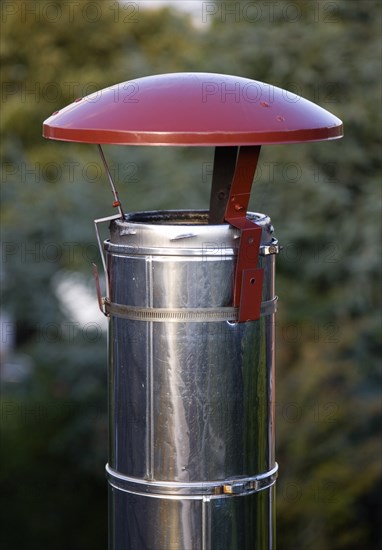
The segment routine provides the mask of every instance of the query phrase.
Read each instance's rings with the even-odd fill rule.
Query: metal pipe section
[[[236,323],[237,311],[232,306],[233,283],[240,230],[228,225],[208,225],[208,211],[169,211],[136,213],[111,221],[110,239],[104,243],[107,259],[109,295],[105,305],[110,318],[109,339],[109,462],[106,468],[109,485],[109,550],[275,550],[274,491],[277,472],[274,449],[274,318],[277,300],[274,288],[276,242],[270,218],[262,214],[248,214],[262,229],[259,266],[264,269],[261,316],[258,321]]]

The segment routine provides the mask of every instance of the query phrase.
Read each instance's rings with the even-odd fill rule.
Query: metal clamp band
[[[126,492],[159,498],[174,498],[201,499],[207,496],[219,498],[248,495],[268,488],[276,482],[278,471],[278,464],[276,463],[273,469],[261,474],[255,476],[232,478],[225,480],[217,481],[195,482],[186,483],[171,481],[152,481],[126,476],[119,473],[113,469],[107,464],[105,469],[109,484],[113,487]]]
[[[153,322],[212,322],[229,321],[236,322],[238,319],[239,308],[228,307],[212,308],[147,308],[114,303],[105,298],[104,301],[105,314],[125,319]],[[276,312],[278,298],[276,297],[272,300],[261,303],[261,316],[265,316],[270,315]]]

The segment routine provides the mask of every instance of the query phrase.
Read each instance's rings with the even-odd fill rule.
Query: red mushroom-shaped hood
[[[66,141],[107,144],[208,146],[219,145],[254,145],[327,140],[341,137],[343,133],[341,120],[313,103],[278,87],[241,77],[209,73],[174,73],[144,77],[114,85],[77,100],[65,108],[55,113],[43,123],[43,134],[46,138]]]

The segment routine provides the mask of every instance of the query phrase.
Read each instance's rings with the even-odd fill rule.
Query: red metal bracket
[[[246,146],[240,148],[225,214],[225,220],[234,227],[240,229],[241,233],[239,248],[235,272],[233,305],[239,308],[239,323],[259,319],[262,296],[263,278],[263,270],[258,268],[258,259],[262,230],[257,224],[246,218],[252,184],[260,151],[260,146]]]

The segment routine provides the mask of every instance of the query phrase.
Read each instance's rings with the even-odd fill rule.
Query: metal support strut
[[[216,147],[211,194],[209,223],[223,223],[224,220],[241,231],[240,241],[235,272],[233,306],[239,308],[238,322],[242,322],[260,319],[263,279],[263,270],[257,268],[262,229],[246,217],[253,180],[260,152],[260,146],[245,146],[240,148],[234,147]],[[225,206],[225,212],[223,218],[221,214]]]
[[[102,145],[98,144],[98,148],[100,156],[104,166],[114,197],[113,207],[117,207],[119,211],[121,217],[124,218],[124,214],[117,190],[114,184],[106,159],[101,146]]]

